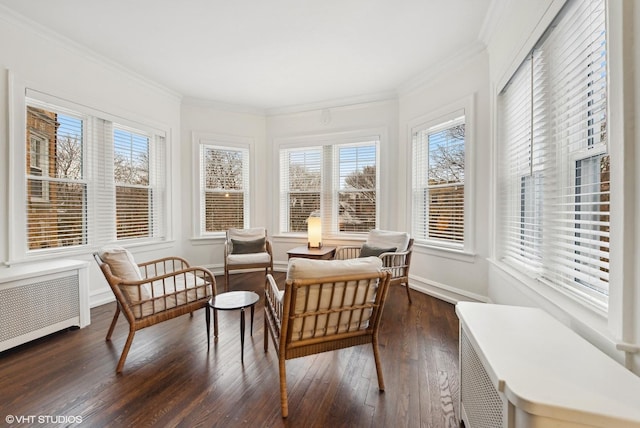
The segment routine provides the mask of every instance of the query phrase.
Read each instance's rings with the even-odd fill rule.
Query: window
[[[377,184],[376,172],[377,168],[376,157],[376,145],[367,142],[359,145],[345,145],[336,147],[337,158],[335,163],[338,167],[339,174],[337,194],[335,198],[338,202],[338,231],[343,232],[367,232],[376,227],[376,214]]]
[[[27,193],[26,197],[27,209],[27,245],[30,250],[87,244],[86,232],[87,222],[86,211],[87,183],[84,179],[83,162],[83,119],[77,116],[67,115],[28,105],[26,130],[27,140]]]
[[[465,179],[467,148],[466,127],[464,109],[436,120],[421,124],[413,128],[413,162],[412,169],[413,173],[412,196],[413,200],[412,223],[412,233],[415,239],[431,245],[463,250],[465,246]]]
[[[286,223],[280,228],[287,232],[307,232],[307,218],[311,216],[319,216],[321,207],[322,181],[322,147],[313,147],[300,149],[285,149],[281,151],[281,164],[284,170],[281,179],[281,194],[283,218]]]
[[[118,240],[126,239],[145,238],[157,236],[159,227],[156,223],[162,220],[158,215],[153,214],[161,208],[157,204],[162,189],[157,185],[165,180],[162,165],[164,161],[163,148],[164,144],[163,138],[158,137],[154,144],[153,136],[143,134],[139,131],[127,129],[119,125],[115,125],[113,134],[114,150],[114,172],[116,207],[116,234]]]
[[[225,231],[229,228],[241,228],[248,227],[249,177],[249,147],[239,147],[216,145],[214,141],[200,140],[199,145],[200,208],[200,234],[204,234]]]
[[[606,308],[608,301],[609,251],[609,175],[611,166],[608,151],[607,128],[607,65],[605,5],[603,0],[569,1],[499,96],[499,148],[501,163],[498,178],[501,219],[499,226],[499,257],[506,263],[548,285],[562,289],[571,295],[601,308]]]
[[[333,234],[366,232],[377,227],[377,207],[378,181],[377,174],[379,137],[350,138],[344,143],[331,143],[331,137],[327,137],[323,144],[280,149],[280,232],[306,232],[308,216],[322,216],[323,230]]]
[[[134,239],[160,239],[164,237],[165,206],[164,201],[164,137],[160,134],[127,127],[96,116],[80,107],[76,110],[71,106],[62,107],[35,97],[26,97],[26,146],[24,152],[26,159],[26,193],[27,217],[25,222],[26,240],[25,252],[74,247],[91,244],[98,245],[115,240]]]

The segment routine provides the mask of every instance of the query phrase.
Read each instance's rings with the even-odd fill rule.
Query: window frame
[[[166,158],[166,138],[160,135],[138,128],[125,125],[115,122],[111,122],[111,134],[114,156],[115,161],[116,141],[115,135],[117,130],[137,136],[145,137],[147,141],[147,184],[135,184],[120,182],[115,179],[115,164],[114,167],[114,195],[116,198],[115,213],[117,222],[118,211],[117,200],[117,191],[118,187],[133,189],[145,189],[148,193],[148,220],[147,228],[149,236],[141,237],[129,237],[117,238],[117,227],[116,230],[116,241],[120,243],[125,242],[136,242],[154,239],[154,231],[159,228],[163,228],[163,224],[157,225],[154,223],[166,221],[166,215],[157,216],[154,214],[156,210],[161,209],[163,194],[163,187],[167,187],[167,173],[166,168],[162,171],[159,165],[163,163]]]
[[[322,208],[323,185],[322,181],[324,160],[325,154],[322,146],[304,146],[306,147],[282,148],[279,151],[279,193],[279,232],[285,234],[299,234],[306,233],[306,230],[292,230],[291,223],[291,199],[292,195],[301,195],[318,194],[317,197],[320,206],[312,211],[310,215],[317,210],[319,215]],[[310,191],[297,191],[291,189],[291,175],[283,172],[282,162],[289,161],[291,153],[304,153],[313,154],[315,151],[319,157],[319,165],[320,181],[316,190]]]
[[[411,233],[415,240],[414,245],[439,253],[443,253],[457,257],[462,257],[462,260],[475,256],[475,183],[475,100],[476,96],[474,92],[466,97],[453,102],[429,113],[412,119],[408,124],[409,154],[409,163],[411,167],[408,176]],[[426,167],[426,165],[417,165],[417,156],[415,144],[415,138],[416,134],[445,123],[461,116],[464,117],[465,130],[464,155],[465,160],[464,181],[463,240],[461,244],[453,243],[444,240],[424,239],[417,237],[414,228],[416,206],[414,199],[414,179],[417,167]],[[424,219],[428,224],[429,218],[428,213]]]
[[[223,150],[232,150],[241,152],[243,160],[243,203],[243,215],[244,229],[251,226],[251,207],[253,182],[252,173],[254,140],[250,137],[228,135],[203,132],[192,132],[193,178],[192,184],[194,205],[193,210],[193,239],[223,238],[226,234],[224,230],[207,232],[203,226],[204,203],[203,190],[201,184],[203,179],[201,170],[202,160],[202,147],[206,146]]]
[[[44,202],[49,201],[49,183],[45,181],[45,177],[48,177],[49,171],[48,165],[49,161],[49,155],[43,156],[47,159],[43,163],[46,167],[43,166],[39,167],[34,164],[34,154],[38,157],[40,157],[42,149],[33,151],[34,146],[48,146],[50,143],[49,139],[45,136],[38,135],[38,133],[33,133],[29,135],[30,147],[30,159],[29,172],[27,180],[32,179],[32,176],[37,177],[35,176],[43,177],[41,180],[41,189],[40,196],[32,196],[29,198],[33,201]],[[33,169],[36,168],[40,170],[40,175],[33,174]]]

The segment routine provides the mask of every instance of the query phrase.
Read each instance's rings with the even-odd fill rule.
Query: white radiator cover
[[[46,335],[73,326],[84,327],[90,324],[90,315],[88,297],[88,263],[83,261],[69,260],[55,261],[13,266],[9,268],[0,269],[0,352]]]
[[[492,428],[508,426],[505,420],[508,410],[506,401],[495,388],[483,364],[472,345],[465,330],[461,327],[460,332],[460,373],[461,385],[460,389],[462,418],[466,423],[465,428]]]
[[[456,304],[456,312],[460,320],[460,412],[466,428],[569,428],[588,427],[611,428],[640,427],[640,378],[622,366],[541,309],[466,302]]]

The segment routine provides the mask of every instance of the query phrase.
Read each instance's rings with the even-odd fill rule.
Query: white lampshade
[[[322,227],[321,218],[317,217],[309,217],[307,221],[308,223],[308,248],[322,248]]]

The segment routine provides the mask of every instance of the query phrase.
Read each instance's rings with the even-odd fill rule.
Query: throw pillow
[[[99,253],[100,258],[110,267],[112,274],[126,281],[137,281],[142,279],[139,269],[131,253],[125,248],[117,246],[113,246],[109,247],[106,247],[100,250]]]
[[[375,247],[365,244],[364,243],[361,249],[359,257],[368,257],[373,256],[377,257],[382,254],[388,252],[395,252],[397,248],[385,248]]]
[[[232,245],[232,254],[248,254],[265,252],[266,250],[265,246],[266,238],[262,238],[248,241],[231,239]]]

